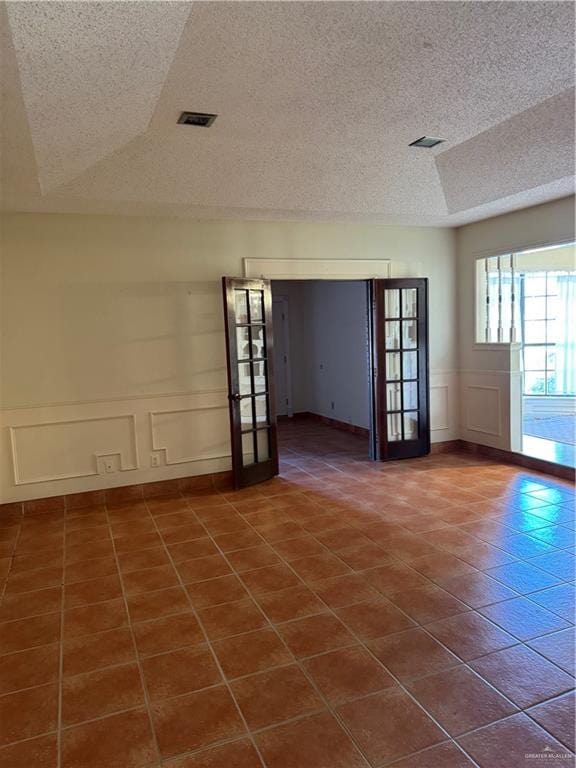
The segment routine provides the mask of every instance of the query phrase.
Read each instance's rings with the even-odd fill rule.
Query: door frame
[[[285,369],[286,381],[287,409],[287,416],[292,418],[293,414],[292,370],[291,365],[290,330],[289,321],[289,298],[286,296],[272,296],[272,304],[277,303],[282,303],[282,313],[284,317],[283,324],[283,337],[286,362]]]

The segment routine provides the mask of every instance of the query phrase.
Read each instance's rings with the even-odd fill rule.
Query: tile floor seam
[[[209,649],[221,677],[221,682],[226,688],[233,702],[237,712],[242,722],[246,732],[264,768],[266,765],[259,748],[249,728],[246,720],[235,695],[221,665],[209,636],[199,615],[199,611],[194,606],[179,572],[168,548],[155,521],[155,527],[163,543],[166,553],[175,572],[181,588],[184,592],[190,608],[204,635],[207,646]],[[150,711],[150,718],[154,734],[156,739],[156,732],[151,709]],[[165,760],[159,750],[160,761]],[[191,511],[195,518],[199,520],[193,510]],[[171,756],[172,759],[176,756]]]
[[[363,756],[369,766],[371,762],[343,719],[335,709],[328,702],[303,664],[298,660],[299,664],[303,671],[325,701],[328,709],[344,731],[349,737]],[[405,687],[397,677],[388,669],[383,665],[381,661],[371,654],[379,664],[383,666],[400,687],[435,724],[442,732],[446,734],[447,739],[453,739],[450,735],[426,710]],[[367,646],[352,629],[344,625],[353,637],[356,639],[358,644],[370,653],[370,649]],[[343,623],[333,609],[329,609],[331,614],[336,617],[339,622]],[[284,560],[285,565],[290,569],[290,564]],[[338,650],[337,647],[331,650]],[[361,698],[369,698],[367,697],[358,697]],[[292,572],[297,576],[296,572]]]
[[[127,624],[130,634],[138,671],[140,683],[144,699],[144,706],[147,714],[148,722],[153,742],[156,755],[156,763],[159,764],[161,759],[161,754],[153,721],[151,705],[141,661],[138,654],[138,648],[129,610],[128,602],[120,569],[120,565],[115,540],[111,535],[114,555],[116,561],[117,577],[119,581]],[[107,507],[106,510],[108,523],[110,526],[110,520]],[[115,712],[108,715],[113,715],[118,714]]]
[[[384,664],[372,653],[370,649],[356,634],[352,629],[348,628],[351,633],[357,638],[361,645],[363,645],[366,650],[381,664],[396,681],[402,688],[425,713],[429,717],[433,720],[437,726],[441,728],[444,732],[448,734],[448,738],[451,740],[455,740],[455,737],[450,736],[446,730],[438,723],[431,713],[427,711],[425,707],[412,695],[410,691],[405,688],[400,681],[388,667]],[[514,714],[518,714],[523,711],[513,702],[509,699],[497,689],[488,681],[483,678],[474,670],[469,667],[467,662],[461,659],[461,664],[453,668],[458,668],[463,665],[467,668],[479,679],[498,694],[504,698],[510,704],[517,710]],[[430,633],[422,627],[431,638],[438,643],[452,654],[457,655]],[[522,641],[519,639],[516,645],[524,645]],[[283,563],[289,567],[290,565],[285,559]],[[484,657],[478,657],[469,661],[477,661],[478,659]],[[505,718],[501,718],[493,722],[500,722],[501,719],[507,719]],[[409,618],[410,618],[403,610],[402,612]],[[501,628],[495,625],[497,629],[501,630]],[[460,739],[462,735],[466,735],[468,734],[463,734],[458,736]],[[484,655],[487,656],[491,654],[489,653]],[[297,619],[293,621],[299,621]],[[395,632],[390,634],[396,634]],[[375,693],[370,695],[376,695]],[[511,647],[516,647],[514,646],[508,646]],[[486,616],[482,618],[487,618]],[[364,698],[363,696],[359,698]],[[544,703],[543,701],[539,703]],[[371,569],[366,569],[369,570]],[[494,622],[489,622],[492,623]],[[408,631],[410,630],[405,630]],[[507,633],[510,634],[512,633]],[[389,635],[384,635],[387,636]],[[516,639],[518,638],[513,638]],[[491,652],[492,653],[495,651]],[[367,698],[369,697],[364,697]]]
[[[244,587],[257,607],[269,627],[274,633],[281,644],[293,658],[293,662],[303,674],[313,689],[324,703],[324,709],[328,711],[348,736],[366,763],[366,768],[369,768],[370,762],[362,749],[326,698],[321,690],[302,662],[291,650],[285,640],[281,635],[260,606],[258,602],[247,585],[242,580]],[[271,730],[285,723],[274,723],[266,730]],[[296,721],[312,715],[307,714],[293,719]],[[303,583],[297,573],[290,569],[299,581]],[[228,561],[224,553],[220,550],[231,568],[232,567]],[[280,558],[284,565],[288,567],[290,566]],[[264,759],[262,758],[263,765],[267,765]],[[316,615],[327,615],[323,612]]]

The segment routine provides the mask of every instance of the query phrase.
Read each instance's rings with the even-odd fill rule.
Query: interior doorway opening
[[[309,459],[328,462],[340,459],[368,461],[370,457],[370,427],[371,423],[369,286],[366,280],[273,280],[272,285],[274,340],[274,358],[280,461],[287,466],[304,464]]]

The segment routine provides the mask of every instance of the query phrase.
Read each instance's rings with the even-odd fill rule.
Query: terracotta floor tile
[[[363,545],[370,543],[366,536],[360,531],[354,528],[349,527],[345,527],[324,533],[319,533],[316,537],[319,542],[332,551],[337,552],[348,549],[351,547]]]
[[[372,587],[367,582],[361,575],[355,574],[352,574],[316,582],[313,584],[313,589],[326,604],[333,609],[375,598],[379,593]]]
[[[235,705],[228,691],[224,685],[173,699],[156,703],[152,707],[153,722],[161,754],[163,758],[194,750],[217,741],[243,735],[245,730]]]
[[[207,534],[206,528],[197,522],[188,522],[184,524],[159,525],[166,520],[162,517],[157,519],[157,524],[160,529],[160,533],[163,540],[167,545],[173,545],[177,544],[205,538]]]
[[[206,749],[191,756],[164,763],[164,768],[216,768],[220,766],[227,768],[262,768],[262,764],[251,741],[247,740],[236,741],[220,746]]]
[[[135,661],[135,651],[131,633],[128,627],[123,626],[103,632],[81,636],[64,642],[63,647],[63,676],[70,676],[84,673],[104,667]]]
[[[137,709],[111,716],[64,730],[62,734],[62,768],[139,768],[156,764],[157,755],[148,716],[145,710]]]
[[[227,558],[231,566],[236,572],[240,572],[252,570],[262,567],[279,564],[280,560],[278,556],[272,548],[268,545],[262,545],[244,549],[228,553]]]
[[[262,595],[257,598],[258,603],[271,622],[279,623],[302,617],[319,613],[327,610],[326,606],[311,590],[304,586],[299,586]]]
[[[562,526],[554,525],[555,526],[539,527],[530,533],[530,536],[554,547],[563,548],[574,546],[575,540],[575,532],[568,528]],[[542,520],[538,519],[541,524]]]
[[[176,567],[184,583],[188,584],[230,574],[232,571],[225,558],[218,554],[218,555],[197,558],[178,563]]]
[[[198,609],[213,605],[217,605],[229,602],[234,602],[248,597],[248,594],[244,586],[235,575],[229,575],[187,585],[186,589],[195,608]]]
[[[529,599],[537,603],[548,610],[564,618],[568,618],[573,617],[576,613],[576,587],[572,584],[563,584],[557,586],[548,588],[542,591],[530,594]]]
[[[517,640],[509,634],[496,626],[476,612],[469,612],[436,622],[427,625],[427,630],[464,661],[468,661],[498,650],[517,644]]]
[[[437,580],[438,585],[471,607],[478,608],[518,596],[518,593],[484,573],[478,572],[469,574]]]
[[[294,522],[291,521],[272,525],[259,527],[257,531],[261,537],[265,539],[269,543],[273,544],[285,540],[293,538],[300,537],[306,533],[306,532],[301,526]]]
[[[370,585],[386,596],[392,595],[398,592],[429,584],[429,581],[423,576],[404,563],[390,563],[383,566],[362,572],[363,576]]]
[[[60,638],[60,613],[53,613],[40,616],[0,623],[0,654],[4,654],[58,642]]]
[[[424,631],[419,628],[397,634],[386,636],[373,641],[369,645],[370,649],[386,668],[400,680],[405,681],[415,677],[433,674],[461,664],[460,660]]]
[[[574,692],[537,705],[527,710],[527,714],[559,741],[574,752],[576,748],[575,730],[576,726],[576,705]]]
[[[107,524],[102,525],[82,528],[80,528],[73,530],[67,530],[66,535],[66,546],[96,541],[106,540],[110,538],[110,530]],[[104,519],[102,522],[106,522]]]
[[[64,612],[64,636],[65,640],[84,635],[103,631],[126,625],[128,620],[123,600],[113,600],[75,608]]]
[[[560,583],[560,579],[523,561],[510,564],[487,570],[487,574],[519,593],[525,594],[540,590]]]
[[[138,594],[178,586],[179,580],[175,571],[170,564],[123,574],[122,579],[125,591],[127,595]]]
[[[455,743],[450,742],[433,747],[394,763],[394,768],[473,768],[474,764]]]
[[[334,705],[353,698],[357,698],[396,685],[394,679],[370,653],[360,646],[356,646],[337,650],[308,659],[303,664],[329,702]]]
[[[224,672],[229,679],[258,672],[276,666],[293,662],[293,657],[272,629],[263,629],[214,642],[213,646]]]
[[[521,640],[525,641],[555,631],[568,628],[570,624],[558,616],[537,605],[532,601],[521,596],[514,599],[505,601],[479,609],[478,612],[490,619],[511,634]]]
[[[481,768],[493,768],[504,760],[506,766],[516,766],[520,767],[532,761],[526,759],[526,754],[542,754],[545,749],[549,748],[554,752],[566,754],[565,748],[538,725],[522,713],[486,727],[458,739],[459,743]],[[570,766],[570,761],[559,761]]]
[[[133,622],[137,622],[146,621],[177,613],[182,613],[191,609],[184,589],[177,587],[147,593],[127,596],[127,602],[131,620]]]
[[[62,584],[63,576],[63,568],[59,567],[42,568],[35,570],[26,571],[9,576],[6,586],[6,594],[22,593],[60,585]]]
[[[171,558],[176,564],[195,559],[219,555],[218,549],[211,538],[204,537],[192,540],[188,540],[178,543],[169,544],[168,548]]]
[[[255,603],[251,599],[217,606],[210,607],[200,610],[198,615],[210,639],[214,640],[258,629],[266,625],[267,621]]]
[[[291,723],[267,730],[255,737],[268,768],[319,768],[323,766],[331,768],[365,768],[366,763],[350,739],[330,713],[321,713]]]
[[[211,652],[204,646],[189,647],[145,658],[142,662],[142,666],[146,683],[151,700],[155,701],[191,692],[214,685],[222,681],[221,675]]]
[[[305,582],[309,583],[328,578],[344,575],[350,572],[350,568],[339,558],[330,553],[320,554],[295,560],[291,562],[291,566],[296,572]]]
[[[60,651],[59,644],[54,644],[0,656],[0,695],[20,690],[20,689],[34,687],[56,682],[59,674],[59,661]]]
[[[434,580],[438,578],[447,578],[453,576],[459,576],[468,573],[475,573],[476,569],[461,559],[446,552],[442,553],[427,555],[410,561],[410,566],[423,575]]]
[[[122,574],[131,572],[170,564],[170,559],[163,546],[145,550],[120,554],[118,556],[119,567]]]
[[[413,621],[402,613],[397,607],[387,600],[382,598],[360,603],[339,609],[335,613],[348,628],[361,639],[366,640],[372,639],[410,628],[415,625]]]
[[[78,582],[86,581],[100,577],[111,576],[118,574],[118,569],[115,557],[104,557],[91,560],[84,560],[73,563],[67,564],[64,574],[64,584],[72,584]]]
[[[470,664],[479,674],[521,708],[526,708],[568,691],[574,687],[574,679],[541,656],[525,646],[516,646],[489,655]]]
[[[513,714],[519,710],[473,672],[464,666],[459,667],[407,683],[407,688],[431,716],[453,736],[487,725],[509,715]]]
[[[132,628],[139,654],[143,656],[166,652],[187,646],[197,645],[205,641],[204,635],[196,618],[190,611],[146,622],[133,624]]]
[[[254,595],[259,595],[303,584],[299,579],[286,565],[282,565],[270,566],[249,571],[243,572],[241,576],[242,580],[250,592]]]
[[[338,551],[338,557],[347,565],[355,571],[361,571],[372,568],[392,562],[394,559],[392,555],[381,547],[371,542],[367,541],[366,543],[358,544],[352,547]]]
[[[0,697],[0,746],[4,746],[12,742],[30,738],[55,730],[57,723],[58,695],[58,687],[55,683],[23,690]]]
[[[300,537],[278,542],[273,545],[274,549],[288,562],[301,558],[314,555],[322,554],[326,552],[325,547],[310,535]]]
[[[574,628],[570,628],[534,639],[527,643],[530,647],[538,652],[570,674],[575,675],[575,653]]]
[[[114,556],[114,548],[111,539],[102,541],[79,544],[67,547],[65,559],[66,565],[77,562]]]
[[[62,720],[65,727],[123,710],[138,707],[144,705],[144,694],[137,665],[133,663],[94,671],[64,679],[62,691]]]
[[[324,709],[324,703],[298,666],[294,665],[249,676],[232,683],[232,690],[250,729],[258,729]]]
[[[0,749],[0,765],[12,768],[57,768],[58,762],[58,757],[57,738],[56,734],[52,734],[39,737],[8,746]]]
[[[64,600],[64,606],[65,610],[72,609],[81,606],[113,600],[122,597],[122,590],[120,581],[118,575],[111,575],[66,585]]]
[[[36,570],[38,567],[38,554],[26,554],[28,555],[15,556],[13,560],[11,571],[12,575],[21,573],[25,571]],[[44,552],[42,556],[42,563],[46,568],[59,567],[63,567],[64,558],[63,551],[58,550],[54,552]]]
[[[263,539],[254,531],[250,529],[236,532],[227,533],[223,534],[219,534],[213,537],[214,541],[219,549],[224,553],[233,552],[244,549],[258,546],[263,544]]]
[[[531,558],[529,562],[530,564],[547,572],[565,581],[570,581],[576,579],[576,558],[571,552],[554,550],[552,553]]]
[[[115,539],[114,545],[117,553],[135,552],[141,550],[158,547],[162,545],[162,540],[157,532],[150,532],[148,533],[143,533],[132,536],[130,535]]]
[[[427,586],[392,595],[390,600],[418,623],[423,624],[468,611],[469,607],[438,586],[431,584]]]
[[[278,630],[292,652],[299,658],[305,657],[355,643],[354,638],[339,619],[331,614],[321,614],[297,620],[284,624],[278,625]]]
[[[0,622],[13,620],[48,613],[53,613],[61,610],[62,594],[62,587],[51,587],[45,589],[29,592],[5,595],[0,606]]]
[[[340,706],[337,711],[364,753],[373,765],[377,765],[407,755],[445,740],[445,735],[406,693],[398,689],[392,689]]]
[[[121,522],[112,522],[110,526],[113,538],[118,539],[128,536],[139,536],[143,534],[156,533],[156,526],[154,520],[150,515],[139,519]]]

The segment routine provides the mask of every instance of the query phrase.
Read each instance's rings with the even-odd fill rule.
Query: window
[[[574,395],[574,377],[568,370],[576,365],[574,341],[566,337],[569,332],[565,322],[575,322],[574,317],[576,289],[576,273],[549,271],[520,274],[520,303],[521,333],[523,344],[524,395]]]
[[[478,259],[477,264],[477,340],[481,343],[497,343],[522,342],[522,358],[524,377],[524,394],[532,396],[576,396],[576,266],[574,244],[528,252]]]

